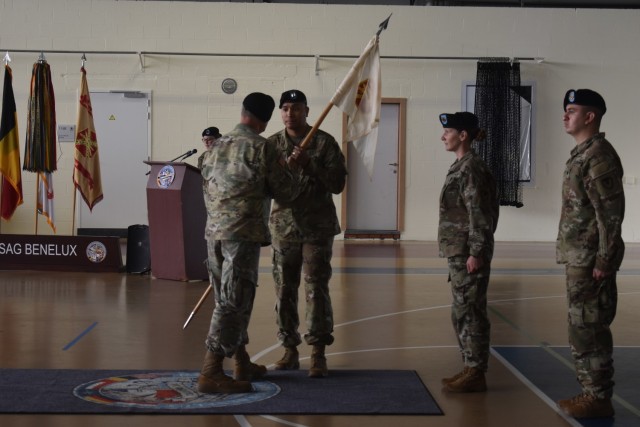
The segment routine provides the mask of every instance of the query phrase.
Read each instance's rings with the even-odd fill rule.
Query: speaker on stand
[[[149,234],[149,227],[146,225],[132,225],[128,227],[126,262],[126,269],[127,273],[135,273],[142,274],[150,272],[151,268]]]

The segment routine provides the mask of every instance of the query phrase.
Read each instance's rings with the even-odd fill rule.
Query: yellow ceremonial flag
[[[73,181],[75,186],[80,192],[83,198],[90,210],[103,198],[100,170],[97,140],[93,119],[91,103],[86,76],[86,69],[82,67],[81,87],[78,110],[76,132]]]
[[[373,175],[373,168],[378,136],[378,126],[380,121],[381,99],[381,78],[378,34],[369,41],[362,54],[356,61],[347,75],[342,82],[331,100],[332,104],[340,108],[348,116],[347,133],[347,140],[353,142],[365,165],[370,177]]]
[[[6,220],[10,219],[18,206],[23,203],[19,149],[19,144],[16,107],[14,95],[12,87],[12,72],[8,64],[5,67],[2,107],[2,115],[0,121],[0,163],[1,187],[2,195],[0,203],[1,217]]]

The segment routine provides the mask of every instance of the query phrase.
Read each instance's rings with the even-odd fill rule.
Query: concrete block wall
[[[562,99],[566,89],[589,87],[602,93],[610,107],[602,126],[622,157],[627,178],[627,218],[622,231],[627,242],[640,242],[638,178],[640,150],[635,138],[640,60],[640,10],[512,8],[412,7],[91,0],[0,0],[0,53],[10,50],[21,139],[23,145],[31,69],[39,54],[11,52],[15,50],[45,50],[257,54],[266,56],[208,56],[144,55],[144,70],[136,54],[87,54],[87,68],[90,90],[135,90],[152,92],[152,159],[168,159],[199,144],[201,130],[212,124],[227,132],[237,123],[242,98],[251,91],[263,91],[277,99],[282,91],[292,88],[304,90],[310,101],[310,123],[316,120],[354,60],[322,58],[322,55],[359,55],[382,21],[393,12],[390,24],[381,39],[383,97],[407,98],[407,128],[405,240],[432,240],[436,239],[438,195],[447,170],[454,158],[442,148],[438,113],[460,111],[462,82],[475,80],[476,61],[412,59],[384,59],[384,56],[495,56],[544,58],[544,62],[522,61],[522,79],[537,82],[535,185],[525,188],[523,209],[503,208],[496,239],[512,241],[555,241],[559,215],[561,174],[574,142],[562,128]],[[80,72],[80,53],[46,54],[53,71],[58,123],[75,123]],[[59,234],[71,234],[73,149],[66,143],[55,177],[56,222]],[[2,233],[33,233],[36,175],[25,172],[23,176],[24,201],[10,222],[2,222]],[[327,116],[322,128],[340,139],[342,128],[342,114],[336,109]],[[232,95],[223,94],[220,84],[227,76],[238,80],[238,91]],[[264,135],[268,135],[283,127],[277,111]],[[317,76],[314,58],[269,56],[281,54],[321,56]],[[41,220],[40,233],[51,232]],[[335,197],[340,211],[342,199]]]

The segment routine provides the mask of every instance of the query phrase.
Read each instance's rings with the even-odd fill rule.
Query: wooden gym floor
[[[447,282],[446,261],[438,258],[435,244],[397,241],[336,241],[333,261],[334,273],[330,286],[335,318],[335,344],[327,349],[329,369],[415,369],[445,414],[441,416],[301,416],[127,415],[26,415],[0,414],[1,427],[65,426],[119,427],[125,425],[165,427],[184,426],[299,427],[396,426],[408,427],[487,426],[551,427],[581,425],[557,412],[550,398],[536,389],[534,379],[522,376],[494,350],[502,346],[567,346],[566,309],[563,268],[554,263],[554,245],[545,243],[497,243],[489,294],[489,308],[492,325],[492,354],[487,377],[488,393],[455,396],[441,391],[440,379],[462,369],[450,319],[451,294]],[[152,279],[149,275],[66,273],[60,272],[0,271],[0,368],[151,369],[199,370],[204,356],[204,343],[212,307],[211,297],[185,331],[181,326],[206,288],[207,282],[180,282]],[[260,281],[250,331],[249,353],[259,362],[270,366],[283,354],[276,340],[273,281],[270,272],[270,253],[268,247],[262,252]],[[637,330],[640,301],[640,246],[630,245],[618,280],[620,298],[617,317],[613,325],[615,346],[640,350],[640,340]],[[616,379],[637,378],[637,366],[616,366]],[[625,401],[632,421],[631,425],[640,425],[640,407]],[[308,369],[309,346],[301,346],[301,369]],[[623,426],[622,416],[614,420],[589,425]],[[79,340],[73,341],[91,325],[95,326]],[[576,382],[569,386],[573,394],[580,392]]]

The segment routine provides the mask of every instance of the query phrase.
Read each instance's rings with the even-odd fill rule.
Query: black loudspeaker
[[[128,227],[126,262],[126,269],[127,273],[136,273],[143,274],[149,272],[151,268],[150,256],[149,227],[146,225],[132,225]]]

